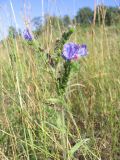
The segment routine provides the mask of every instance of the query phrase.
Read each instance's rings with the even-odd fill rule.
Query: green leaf
[[[85,140],[81,140],[72,147],[69,152],[70,157],[73,157],[75,152],[82,146],[87,144],[85,143],[90,139],[83,139]]]

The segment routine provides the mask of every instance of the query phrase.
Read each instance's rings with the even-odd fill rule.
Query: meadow
[[[57,31],[48,26],[36,40],[31,44],[27,42],[19,36],[16,38],[4,39],[0,45],[0,159],[3,160],[120,160],[120,70],[120,44],[119,29],[115,26],[106,27],[105,25],[96,26],[91,25],[87,27],[76,26],[74,33],[72,33],[67,42],[73,42],[81,44],[85,43],[87,45],[89,54],[85,57],[81,58],[77,61],[72,62],[72,68],[63,94],[58,94],[56,84],[58,83],[56,78],[60,73],[64,61],[61,57],[61,59],[55,68],[51,66],[46,56],[46,53],[55,54],[54,51],[57,39],[61,39],[63,31],[59,26],[58,27]],[[63,30],[67,33],[68,29]],[[38,49],[40,48],[44,48],[44,50]]]

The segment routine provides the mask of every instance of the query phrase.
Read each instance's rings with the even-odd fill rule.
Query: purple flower
[[[78,51],[78,55],[81,56],[86,56],[88,53],[87,46],[84,44],[82,44],[79,49]]]
[[[63,48],[63,51],[62,56],[65,60],[69,60],[70,62],[70,60],[79,59],[79,57],[86,56],[88,54],[87,47],[85,44],[79,45],[71,42],[66,44],[65,44]]]
[[[32,41],[33,39],[32,35],[30,33],[28,28],[24,31],[23,35],[24,33],[24,36],[25,40]]]

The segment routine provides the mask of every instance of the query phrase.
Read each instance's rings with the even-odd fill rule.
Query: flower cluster
[[[81,45],[70,42],[71,43],[66,43],[63,48],[63,51],[62,56],[65,60],[69,61],[73,60],[77,60],[81,57],[86,56],[88,53],[87,48],[88,47],[84,44]]]
[[[23,32],[25,40],[32,41],[33,39],[32,35],[31,35],[29,30],[28,27],[25,31],[24,29],[24,34]]]

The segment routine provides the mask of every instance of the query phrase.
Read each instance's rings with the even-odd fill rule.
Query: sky
[[[25,27],[24,23],[25,17],[29,19],[33,19],[34,17],[38,17],[43,15],[47,13],[54,15],[63,16],[67,14],[68,15],[71,17],[75,16],[79,8],[85,7],[85,6],[89,7],[93,9],[94,7],[94,2],[97,1],[97,4],[101,2],[102,1],[105,5],[110,6],[116,6],[119,4],[120,0],[0,0],[0,35],[4,36],[5,35],[7,34],[7,30],[10,25],[16,26],[16,28],[20,28],[23,30]]]

